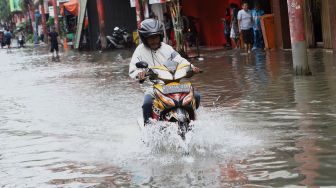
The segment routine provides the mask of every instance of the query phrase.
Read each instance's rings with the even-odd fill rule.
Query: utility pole
[[[100,36],[100,40],[102,49],[105,49],[107,45],[105,30],[105,20],[104,9],[103,0],[97,0],[97,8],[99,20]]]
[[[31,20],[32,30],[34,38],[34,43],[37,44],[38,42],[38,35],[37,31],[38,32],[36,28],[34,9],[34,6],[32,6],[28,4],[28,9]]]
[[[48,36],[46,22],[46,15],[45,11],[44,0],[43,0],[41,4],[40,5],[41,11],[42,25],[44,37],[43,36],[44,41],[42,42],[48,43]]]
[[[141,20],[142,22],[143,18],[141,11],[140,3],[139,1],[141,0],[135,0],[136,13],[137,23],[137,27],[140,28]]]
[[[304,4],[303,5],[304,0],[287,0],[288,7],[289,23],[292,48],[293,64],[294,71],[296,75],[310,75],[312,74],[309,67],[307,53],[306,40],[305,33],[304,16],[303,12]]]
[[[58,14],[57,5],[57,0],[52,0],[52,4],[54,13],[54,17],[55,31],[59,33],[60,35],[59,24]]]

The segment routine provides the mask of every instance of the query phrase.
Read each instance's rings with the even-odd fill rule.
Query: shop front
[[[200,0],[182,0],[182,14],[187,17],[193,18],[192,24],[194,24],[198,32],[198,36],[201,44],[209,47],[222,46],[225,44],[224,29],[223,21],[222,20],[225,16],[225,12],[226,8],[228,8],[231,3],[236,3],[239,7],[240,3],[240,0],[229,0],[225,1],[221,0],[210,0],[206,1]]]

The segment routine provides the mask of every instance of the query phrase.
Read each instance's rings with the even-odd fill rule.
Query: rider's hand
[[[145,78],[145,72],[143,71],[141,72],[139,72],[137,76],[138,79],[140,80],[144,80]]]
[[[201,69],[197,67],[193,67],[192,69],[194,73],[200,73],[201,71]]]

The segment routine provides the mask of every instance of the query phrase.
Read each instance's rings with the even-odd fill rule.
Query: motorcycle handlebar
[[[141,84],[144,83],[144,82],[146,79],[147,78],[140,80],[138,76],[136,76],[136,79],[139,79],[139,83]],[[144,76],[147,77],[147,76],[148,75]]]
[[[140,80],[138,76],[136,76],[136,79],[139,79],[139,83],[141,84],[145,82],[144,81],[146,80],[146,78],[147,77],[149,76],[147,72],[145,75],[145,78],[145,79],[144,79]],[[202,73],[205,71],[201,70],[197,73]]]

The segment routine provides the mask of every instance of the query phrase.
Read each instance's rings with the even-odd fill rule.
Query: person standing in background
[[[263,49],[264,47],[263,37],[261,28],[261,24],[260,17],[264,15],[265,13],[260,7],[260,2],[256,2],[255,4],[255,8],[252,11],[253,20],[254,22],[253,27],[254,37],[254,41],[252,50],[259,49]]]
[[[222,19],[224,27],[224,34],[226,42],[225,47],[230,48],[231,48],[231,37],[230,39],[231,26],[230,19],[231,21],[230,10],[229,8],[226,8],[225,15],[226,16]]]
[[[173,29],[173,25],[172,20],[168,13],[165,13],[164,16],[164,20],[165,30],[167,38],[167,44],[171,44],[172,43],[171,40],[171,34]]]
[[[13,36],[9,29],[7,28],[4,34],[5,41],[5,45],[7,45],[7,48],[9,52],[11,48],[11,40]]]
[[[231,26],[230,37],[232,40],[232,46],[235,46],[236,49],[239,49],[240,47],[240,36],[239,32],[238,17],[238,6],[235,4],[230,4],[231,12],[232,10],[231,22]]]
[[[55,60],[54,51],[56,51],[56,58],[59,59],[59,53],[58,55],[59,50],[58,45],[59,38],[59,34],[55,31],[55,27],[52,27],[51,30],[52,31],[48,34],[49,36],[50,51],[52,54],[52,59]]]
[[[254,41],[253,28],[253,18],[251,12],[248,8],[248,4],[247,2],[243,2],[242,7],[242,11],[241,9],[238,13],[238,19],[239,31],[242,33],[245,47],[246,52],[249,53],[251,52],[252,46]]]

